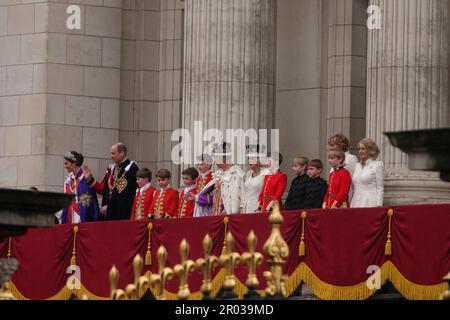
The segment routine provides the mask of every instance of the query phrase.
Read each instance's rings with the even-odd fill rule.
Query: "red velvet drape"
[[[385,256],[385,246],[388,230],[387,207],[363,209],[308,210],[305,222],[305,257],[299,257],[301,226],[300,211],[283,212],[284,222],[280,230],[291,251],[285,265],[285,273],[290,276],[303,261],[321,282],[335,286],[354,286],[364,282],[368,277],[367,268],[372,265],[382,266],[388,259],[409,282],[426,287],[444,283],[442,278],[450,269],[450,205],[393,206],[394,212],[392,219],[392,256]],[[113,264],[120,272],[119,287],[123,288],[133,281],[132,261],[137,252],[144,258],[147,248],[149,222],[154,225],[151,234],[152,266],[144,266],[144,271],[158,272],[157,251],[159,245],[164,245],[168,252],[167,266],[172,267],[180,261],[179,244],[184,237],[190,244],[189,258],[195,260],[203,255],[202,240],[207,232],[213,240],[212,254],[219,256],[222,250],[225,228],[223,216],[191,219],[172,219],[149,221],[124,221],[79,224],[76,239],[76,263],[80,269],[81,283],[92,294],[101,297],[108,297],[110,293],[108,273]],[[11,256],[21,263],[11,281],[23,297],[33,299],[46,299],[54,296],[64,288],[69,275],[66,271],[69,266],[72,255],[74,234],[72,225],[63,225],[48,229],[30,229],[26,235],[12,238],[10,249]],[[261,252],[263,245],[271,230],[267,214],[243,214],[229,216],[227,228],[235,238],[235,250],[241,253],[247,250],[247,234],[253,229],[258,237],[257,250]],[[197,272],[190,276],[190,291],[198,291],[201,283],[201,275]],[[234,273],[243,284],[246,279],[246,268],[240,264]],[[265,287],[262,271],[269,269],[265,261],[258,269],[261,290]],[[166,289],[175,294],[178,289],[178,279],[169,280]],[[0,257],[6,257],[9,247],[7,238],[0,245]]]

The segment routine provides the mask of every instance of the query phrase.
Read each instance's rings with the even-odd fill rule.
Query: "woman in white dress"
[[[261,192],[264,180],[264,176],[269,173],[267,169],[259,160],[259,155],[255,152],[253,152],[257,150],[252,150],[252,146],[246,146],[251,152],[246,156],[248,157],[250,170],[248,170],[245,177],[244,190],[244,202],[243,213],[254,213],[257,209],[258,202],[258,198]]]
[[[383,162],[376,160],[379,154],[379,148],[373,140],[364,137],[358,144],[359,155],[360,161],[356,164],[354,173],[352,177],[352,183],[354,192],[350,207],[374,207],[383,205],[384,183],[384,171]]]

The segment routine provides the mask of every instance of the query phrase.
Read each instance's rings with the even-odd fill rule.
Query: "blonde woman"
[[[247,171],[245,178],[244,189],[244,204],[243,213],[254,213],[258,208],[258,199],[263,187],[264,179],[265,175],[269,174],[268,168],[260,162],[261,154],[259,150],[263,148],[258,145],[248,145],[247,148],[249,152],[247,155],[249,168],[251,169]]]
[[[355,171],[352,177],[352,183],[354,192],[350,207],[354,208],[357,207],[374,207],[383,205],[384,183],[384,171],[383,162],[376,160],[380,152],[378,147],[374,141],[364,137],[358,144],[359,160],[355,167]]]

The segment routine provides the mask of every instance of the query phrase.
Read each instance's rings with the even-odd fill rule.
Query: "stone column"
[[[407,156],[391,146],[387,138],[383,136],[383,132],[445,127],[450,125],[449,89],[450,31],[449,25],[450,9],[450,0],[371,0],[370,4],[378,5],[381,9],[382,19],[381,29],[369,31],[368,40],[367,111],[367,136],[374,139],[381,146],[381,159],[385,164],[385,204],[393,204],[422,202],[448,202],[450,198],[450,184],[439,181],[438,174],[434,173],[408,170]]]
[[[367,29],[366,20],[367,0],[333,0],[328,2],[324,9],[328,15],[327,36],[327,63],[328,67],[327,74],[327,88],[326,92],[327,106],[326,120],[327,124],[326,138],[322,146],[327,148],[327,137],[341,132],[349,138],[353,154],[359,140],[364,136],[365,130],[366,66],[367,61],[366,54]],[[326,154],[322,157],[326,160]]]
[[[191,130],[195,120],[203,121],[203,128],[217,128],[221,130],[232,128],[267,128],[272,126],[272,115],[274,103],[275,63],[275,24],[276,0],[185,0],[185,34],[183,106],[182,115],[183,127]]]

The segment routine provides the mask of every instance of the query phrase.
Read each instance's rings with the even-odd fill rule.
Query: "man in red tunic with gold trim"
[[[150,208],[153,198],[153,196],[156,190],[151,184],[152,175],[151,171],[147,168],[139,169],[136,175],[136,181],[139,187],[136,191],[136,195],[134,200],[132,212],[131,213],[130,220],[135,220],[146,219],[149,213]]]
[[[90,186],[98,193],[103,195],[102,206],[100,211],[104,220],[128,220],[130,217],[137,187],[136,178],[136,173],[139,169],[134,161],[130,161],[127,157],[127,146],[120,142],[111,146],[111,158],[114,163],[109,166],[102,181],[98,182],[93,178],[91,170],[86,166],[83,167],[84,175]]]
[[[271,201],[276,200],[279,204],[280,210],[283,210],[282,197],[286,187],[287,181],[287,175],[280,171],[279,166],[282,162],[282,155],[279,153],[274,154],[269,158],[270,164],[270,173],[265,176],[262,189],[258,201],[257,208],[257,212],[265,212],[269,210],[269,205]]]

